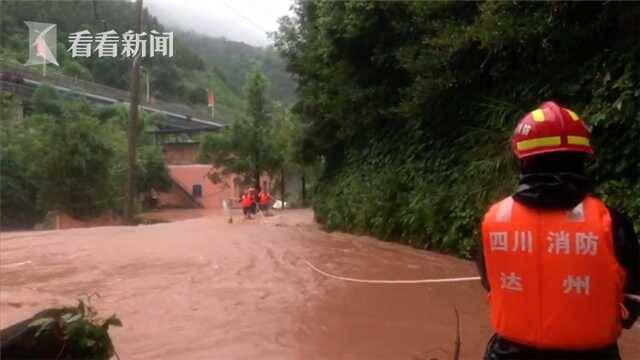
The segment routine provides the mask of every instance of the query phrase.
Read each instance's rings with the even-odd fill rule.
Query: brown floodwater
[[[115,312],[125,325],[111,331],[120,359],[402,359],[452,359],[456,332],[455,309],[460,314],[461,359],[480,359],[490,331],[485,293],[478,282],[397,285],[348,283],[328,278],[309,269],[306,260],[325,271],[344,276],[373,279],[415,279],[475,276],[476,272],[472,263],[452,257],[375,240],[368,237],[321,231],[313,222],[312,212],[304,210],[288,210],[272,217],[243,220],[236,214],[233,225],[220,212],[174,211],[153,213],[154,218],[166,217],[175,222],[133,227],[106,227],[52,231],[3,233],[0,238],[0,326],[4,327],[23,319],[46,307],[75,304],[80,295],[99,293],[93,303],[105,317]],[[640,358],[640,327],[624,333],[621,346],[625,359]]]

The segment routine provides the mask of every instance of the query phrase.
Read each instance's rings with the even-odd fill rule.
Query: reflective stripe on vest
[[[607,208],[599,199],[588,197],[571,211],[551,210],[538,210],[525,207],[509,197],[492,206],[485,216],[482,227],[484,253],[488,278],[491,288],[490,297],[492,324],[497,333],[503,337],[521,344],[540,348],[578,350],[602,347],[615,343],[621,331],[619,304],[623,298],[624,272],[616,260],[613,245],[610,216]]]

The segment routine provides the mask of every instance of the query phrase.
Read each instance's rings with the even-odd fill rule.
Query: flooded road
[[[314,225],[311,211],[293,210],[275,216],[247,221],[237,220],[231,225],[218,213],[201,213],[202,217],[182,216],[180,221],[133,227],[109,227],[37,232],[2,233],[0,244],[0,325],[4,327],[27,317],[45,307],[74,304],[79,296],[98,292],[101,298],[92,301],[105,317],[116,312],[125,326],[111,330],[120,359],[421,359],[452,359],[456,330],[455,308],[460,313],[461,359],[479,359],[490,333],[485,293],[478,282],[400,285],[346,283],[329,278],[309,269],[306,261],[329,273],[357,278],[380,279],[416,279],[473,276],[477,274],[472,263],[446,256],[374,240],[367,237],[323,232]],[[623,355],[628,359],[640,358],[640,327],[627,331],[622,342]]]

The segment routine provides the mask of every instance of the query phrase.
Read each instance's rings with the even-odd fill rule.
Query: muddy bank
[[[305,264],[307,260],[327,271],[345,276],[385,279],[412,279],[477,275],[471,262],[351,235],[321,232],[313,223],[311,212],[295,210],[273,217],[244,221],[236,214],[232,225],[220,213],[176,214],[180,221],[138,227],[107,227],[38,232],[4,233],[0,239],[0,323],[2,327],[22,319],[44,307],[73,303],[79,295],[98,292],[101,297],[93,302],[107,317],[113,311],[124,321],[124,327],[113,329],[115,344],[122,359],[450,359],[455,335],[455,308],[461,315],[462,359],[478,359],[490,334],[485,295],[478,282],[419,285],[373,285],[345,283],[330,279],[310,270]],[[625,334],[622,344],[623,354],[629,359],[640,357],[639,328]]]

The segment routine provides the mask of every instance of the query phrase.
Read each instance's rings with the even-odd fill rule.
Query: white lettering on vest
[[[550,253],[561,254],[559,253],[569,254],[570,250],[570,240],[569,233],[565,231],[559,231],[557,232],[549,232],[547,239],[549,240],[548,252]]]
[[[533,248],[532,243],[533,245],[533,240],[532,231],[515,231],[514,234],[515,242],[512,251],[520,251],[527,252],[531,253]]]
[[[578,276],[568,275],[563,282],[564,294],[572,293],[590,295],[590,276]]]
[[[517,291],[521,292],[523,289],[522,282],[522,278],[514,272],[507,274],[501,271],[500,276],[501,284],[501,288],[508,290]]]
[[[507,232],[490,232],[489,234],[490,240],[491,250],[494,251],[508,251],[508,241]]]
[[[581,255],[589,255],[593,256],[597,255],[598,247],[598,236],[591,232],[587,233],[577,232],[575,238],[576,254]]]

